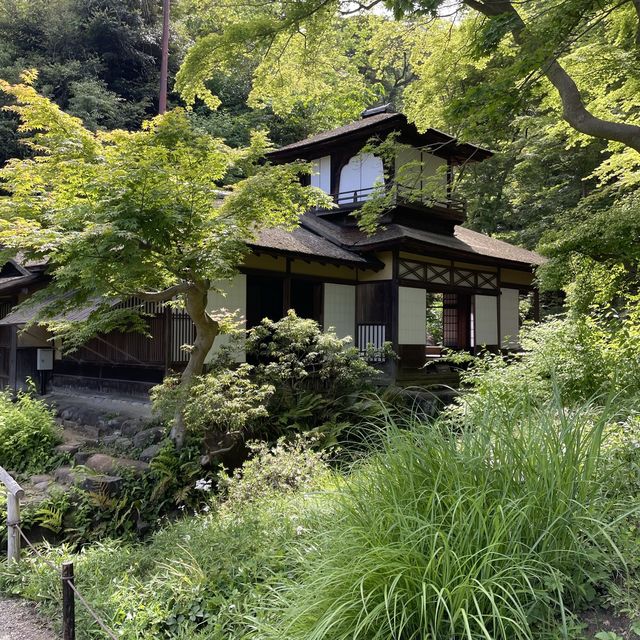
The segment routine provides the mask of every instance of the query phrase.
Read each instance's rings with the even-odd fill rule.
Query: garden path
[[[0,598],[0,640],[57,640],[57,636],[50,629],[45,622],[38,614],[33,605],[23,600]]]

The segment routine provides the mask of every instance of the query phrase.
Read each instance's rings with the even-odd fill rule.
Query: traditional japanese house
[[[453,382],[455,376],[442,357],[445,350],[517,349],[520,324],[520,299],[528,295],[538,307],[533,270],[544,260],[533,252],[465,228],[466,205],[454,195],[455,174],[471,162],[480,162],[492,156],[489,150],[458,140],[433,128],[420,133],[403,115],[382,108],[367,110],[358,121],[281,148],[268,154],[272,164],[304,159],[314,165],[310,183],[330,194],[335,207],[307,212],[295,230],[270,229],[259,232],[250,245],[251,250],[233,281],[221,284],[228,297],[210,293],[210,309],[238,309],[248,329],[265,317],[279,319],[290,309],[335,330],[341,336],[349,336],[365,356],[369,346],[378,349],[388,342],[398,357],[383,364],[387,381],[428,383],[432,380]],[[179,369],[187,358],[179,346],[193,339],[191,324],[184,313],[150,308],[152,340],[132,333],[97,337],[75,354],[55,358],[52,382],[60,384],[84,383],[97,388],[145,388],[159,381],[167,370]],[[365,204],[384,197],[384,206],[377,230],[369,234],[359,229],[357,215]],[[27,320],[17,310],[0,319],[4,339],[19,344],[15,328]],[[0,376],[20,378],[19,367],[6,365]],[[379,154],[372,141],[388,141]],[[5,344],[7,363],[16,357]],[[26,274],[7,274],[8,278],[21,278]],[[214,351],[226,340],[218,338]],[[0,295],[4,282],[0,271]]]

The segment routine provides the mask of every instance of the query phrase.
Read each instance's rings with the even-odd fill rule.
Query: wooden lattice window
[[[442,267],[434,265],[427,265],[427,274],[426,278],[428,282],[436,284],[450,284],[451,278],[451,272],[450,268],[446,266]]]
[[[399,261],[399,277],[402,279],[421,281],[425,281],[425,264],[417,262]]]

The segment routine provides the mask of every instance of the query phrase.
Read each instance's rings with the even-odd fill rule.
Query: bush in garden
[[[278,493],[283,494],[311,487],[327,472],[324,454],[312,449],[302,436],[288,442],[282,439],[272,446],[264,442],[254,442],[247,444],[252,456],[230,475],[220,473],[218,483],[223,499],[228,503],[242,504],[261,499]]]
[[[254,459],[245,464],[244,472],[227,479],[228,494],[222,506],[208,494],[210,509],[194,516],[190,514],[174,522],[164,522],[144,544],[119,539],[91,545],[74,554],[68,546],[40,549],[57,567],[62,560],[71,559],[75,562],[78,585],[84,595],[107,623],[121,638],[205,638],[209,640],[248,640],[248,622],[296,568],[297,557],[290,551],[301,542],[311,527],[317,502],[322,501],[322,496],[304,495],[292,488],[290,481],[302,488],[311,488],[320,484],[327,473],[321,457],[300,443],[257,448]],[[60,577],[39,558],[27,555],[21,564],[8,567],[0,565],[0,591],[36,600],[56,625],[60,621]],[[102,638],[102,632],[83,606],[76,610],[79,640]],[[264,463],[268,469],[264,472],[259,466]],[[264,478],[270,485],[267,489],[262,482]]]
[[[523,353],[504,357],[500,355],[486,354],[474,360],[472,366],[463,375],[463,383],[473,391],[460,399],[459,403],[465,411],[481,415],[488,403],[499,402],[503,407],[515,406],[524,393],[537,403],[546,401],[552,393],[552,380],[556,381],[562,392],[564,402],[569,405],[582,402],[591,398],[615,395],[620,403],[640,394],[640,311],[636,309],[621,316],[610,310],[597,316],[572,315],[566,318],[555,318],[541,324],[524,326],[521,338]]]
[[[189,389],[184,414],[187,431],[190,438],[199,438],[211,456],[230,451],[237,445],[258,432],[263,421],[268,413],[265,405],[274,392],[273,386],[266,384],[257,384],[250,379],[252,366],[244,364],[234,368],[222,368],[198,377]],[[154,410],[162,416],[172,416],[178,393],[185,393],[173,377],[153,389]]]
[[[0,392],[0,465],[13,472],[22,473],[44,471],[50,468],[55,461],[54,447],[62,441],[55,422],[52,410],[42,401],[27,393],[20,393],[15,403],[9,391]]]
[[[372,383],[379,372],[364,360],[348,338],[339,339],[332,330],[323,332],[315,320],[299,318],[292,310],[286,317],[278,321],[266,319],[249,331],[246,343],[247,356],[256,363],[252,374],[257,383],[271,385],[276,389],[268,404],[270,436],[275,437],[286,432],[315,430],[319,434],[331,438],[348,426],[353,417],[352,409],[359,396],[372,388]]]

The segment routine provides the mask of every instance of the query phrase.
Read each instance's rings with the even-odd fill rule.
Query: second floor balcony
[[[466,218],[466,201],[449,196],[432,194],[418,188],[397,184],[387,186],[378,186],[340,191],[331,195],[338,208],[319,211],[320,214],[333,214],[358,208],[375,198],[380,198],[390,210],[401,207],[415,211],[434,212],[460,223],[464,222]]]

